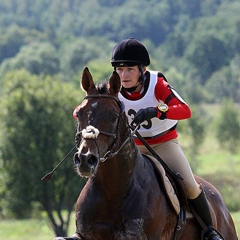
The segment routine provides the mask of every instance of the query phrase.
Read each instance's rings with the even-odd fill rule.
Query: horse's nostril
[[[91,156],[88,160],[88,164],[92,166],[96,166],[98,161],[96,157],[97,156]]]

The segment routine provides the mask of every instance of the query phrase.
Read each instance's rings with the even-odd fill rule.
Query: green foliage
[[[238,111],[233,102],[229,100],[224,100],[222,105],[219,119],[217,122],[217,139],[222,147],[228,150],[232,154],[237,152],[235,151],[239,151],[240,137],[240,121]]]
[[[34,29],[29,29],[21,27],[13,23],[11,26],[5,29],[5,28],[0,29],[0,63],[5,59],[13,57],[19,52],[22,46],[30,44],[34,41],[48,41],[46,34],[40,32]]]
[[[59,162],[74,145],[75,121],[72,117],[72,111],[82,96],[71,85],[61,82],[55,78],[32,75],[25,71],[10,72],[10,73],[3,77],[4,92],[1,101],[1,115],[0,150],[3,163],[1,170],[5,176],[3,183],[4,187],[0,194],[4,194],[4,205],[17,217],[21,218],[29,216],[32,209],[31,204],[38,202],[47,213],[57,234],[66,233],[68,226],[68,222],[61,219],[61,210],[66,209],[70,213],[78,195],[84,183],[74,174],[71,161],[69,159],[59,170],[49,183],[41,182],[41,178]],[[54,216],[52,211],[56,211],[58,215]]]
[[[108,80],[110,76],[114,69],[110,65],[106,65],[101,59],[96,59],[98,60],[93,60],[88,63],[88,68],[91,69],[91,73],[93,76],[93,78],[95,81]]]
[[[0,76],[11,70],[24,68],[34,74],[44,74],[57,75],[64,81],[71,81],[91,62],[101,62],[101,65],[109,65],[111,51],[115,43],[125,38],[134,37],[145,43],[151,55],[151,68],[164,72],[174,68],[179,74],[175,77],[184,76],[184,84],[180,84],[178,91],[188,94],[187,98],[194,103],[205,102],[218,102],[219,96],[213,95],[206,85],[215,86],[217,75],[223,73],[222,79],[230,72],[234,79],[239,79],[239,74],[232,73],[232,62],[238,57],[240,42],[239,31],[240,13],[239,15],[240,3],[236,0],[229,0],[223,1],[213,0],[199,1],[184,0],[145,1],[141,0],[119,1],[91,0],[87,1],[67,0],[63,2],[59,0],[48,1],[42,0],[29,3],[28,0],[17,1],[13,0],[6,1],[0,0]],[[231,88],[221,89],[223,95],[239,102],[239,98],[236,93],[230,94],[233,84]],[[98,70],[99,77],[106,76],[106,67]],[[216,93],[221,85],[217,84]]]
[[[110,63],[110,56],[108,59],[108,54],[113,46],[111,43],[106,43],[106,38],[98,38],[100,39],[92,38],[76,38],[70,42],[72,44],[67,43],[63,44],[59,55],[60,55],[61,66],[62,78],[66,81],[70,81],[73,76],[78,75],[82,72],[83,68],[87,66],[89,62],[93,61],[97,61],[101,63],[102,69],[98,67],[99,71],[102,71],[104,76],[107,74],[103,72],[107,69],[112,69],[110,65],[105,63]],[[99,45],[95,45],[97,41]]]
[[[193,172],[197,173],[197,172],[199,168],[199,161],[197,158],[201,144],[203,143],[205,135],[205,124],[204,119],[201,117],[204,115],[204,111],[201,109],[195,106],[192,106],[192,117],[187,120],[188,124],[188,133],[191,137],[192,141],[191,140],[191,145],[189,146],[190,150],[190,160]]]
[[[24,39],[27,32],[26,30],[22,29],[15,25],[12,25],[10,28],[5,31],[2,30],[1,32],[0,39],[0,62],[1,62],[6,58],[12,57],[16,54],[17,54],[21,46],[25,44],[25,39]]]
[[[214,72],[218,70],[229,62],[228,47],[225,43],[213,35],[204,33],[203,35],[198,34],[195,40],[191,42],[187,48],[186,53],[186,57],[188,61],[195,70],[196,72],[195,77],[196,75],[203,85],[205,82],[212,74]]]
[[[194,79],[193,81],[188,83],[185,87],[184,89],[186,93],[186,96],[189,101],[190,102],[194,104],[199,104],[205,102],[209,102],[211,99],[211,95],[206,91],[208,90],[204,88],[199,84],[194,82]]]
[[[56,54],[56,50],[54,46],[51,44],[47,42],[43,43],[35,42],[30,45],[26,46],[23,46],[19,52],[14,58],[10,58],[4,61],[1,66],[0,69],[0,76],[2,76],[9,71],[15,69],[25,69],[29,71],[30,73],[35,74],[53,75],[58,73],[60,65],[58,57]]]
[[[224,67],[220,70],[215,72],[209,79],[206,85],[206,90],[207,88],[210,94],[211,100],[213,102],[215,102],[222,103],[223,97],[231,99],[235,102],[240,102],[240,55],[236,55],[236,57],[230,62],[230,66],[228,67]]]

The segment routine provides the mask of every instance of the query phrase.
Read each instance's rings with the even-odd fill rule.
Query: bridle
[[[115,156],[119,153],[119,152],[125,145],[130,139],[132,136],[132,134],[130,132],[130,125],[125,121],[123,117],[124,107],[123,102],[120,101],[117,97],[109,95],[94,94],[92,95],[88,95],[83,99],[96,98],[100,99],[103,98],[108,98],[112,99],[116,102],[119,107],[120,111],[119,113],[117,125],[115,133],[111,133],[100,130],[99,129],[99,134],[105,135],[106,136],[111,137],[114,139],[110,147],[108,147],[112,150],[110,150],[106,153],[105,153],[103,157],[99,157],[101,162],[107,161],[106,160]],[[128,133],[128,136],[121,145],[118,149],[119,150],[114,151],[118,142],[121,119],[124,122],[128,130],[129,131],[125,131]],[[76,133],[80,136],[81,134],[81,141],[85,139],[82,134],[82,132],[83,130],[80,131]],[[97,142],[95,138],[93,138],[98,149],[99,155],[100,156],[100,153],[99,148]]]

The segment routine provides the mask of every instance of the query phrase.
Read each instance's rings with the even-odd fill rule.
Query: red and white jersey
[[[154,93],[155,92],[155,88],[158,80],[158,72],[154,71],[149,71],[150,73],[150,80],[148,88],[143,97],[134,101],[126,98],[120,93],[119,94],[119,99],[124,102],[125,106],[125,111],[127,115],[129,123],[131,123],[134,117],[135,113],[139,110],[143,108],[151,107],[155,107],[158,106],[159,102],[164,100],[162,99],[157,99]],[[160,119],[156,117],[144,122],[141,125],[139,130],[138,130],[140,134],[144,137],[152,137],[160,134],[170,129],[175,125],[177,124],[177,120],[173,120],[169,119],[160,120]]]

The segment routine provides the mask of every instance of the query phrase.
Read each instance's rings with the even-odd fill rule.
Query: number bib
[[[132,101],[125,98],[120,92],[119,95],[119,99],[124,102],[125,106],[125,111],[127,115],[129,123],[131,123],[137,111],[144,108],[158,106],[159,102],[155,97],[154,93],[156,84],[158,79],[158,72],[156,71],[149,71],[150,73],[150,81],[149,86],[146,93],[145,94],[141,99]],[[151,120],[145,121],[140,125],[139,132],[143,137],[152,137],[157,135],[172,128],[177,122],[177,120],[173,120],[167,119],[161,120],[157,118],[152,118]]]

